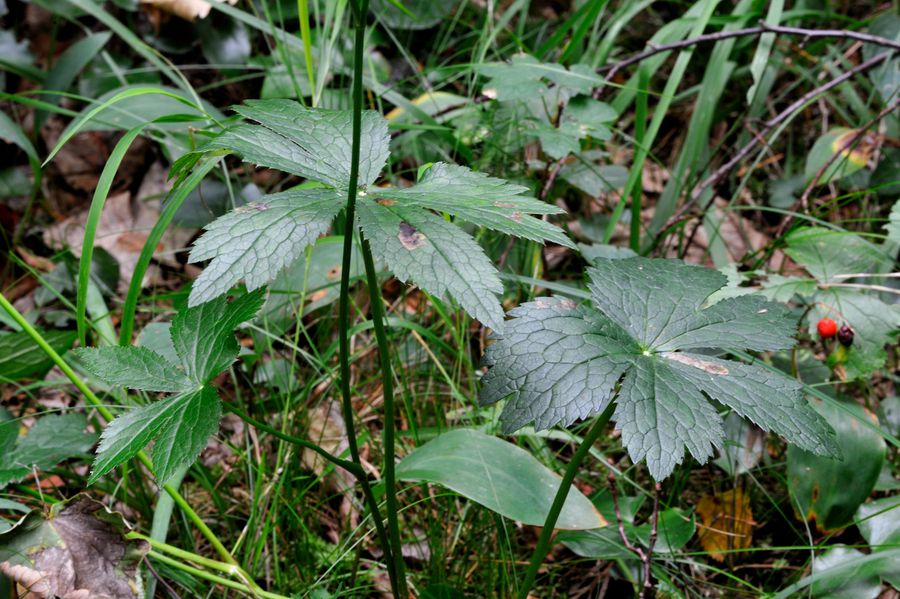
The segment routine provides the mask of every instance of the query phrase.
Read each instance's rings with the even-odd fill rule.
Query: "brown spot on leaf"
[[[521,222],[522,220],[522,215],[520,212],[516,211],[509,215],[509,218],[516,222]]]
[[[260,202],[258,203],[249,203],[245,205],[235,208],[234,213],[246,213],[259,212],[267,210],[271,207],[268,203]]]
[[[398,238],[403,247],[411,251],[421,247],[424,245],[427,239],[425,235],[420,232],[407,222],[404,221],[400,223],[399,228]]]
[[[328,295],[328,289],[320,289],[310,294],[307,299],[308,303],[313,303],[325,299]]]
[[[497,207],[513,207],[516,205],[515,204],[507,202],[495,202],[494,206]]]
[[[381,205],[384,206],[392,206],[398,203],[394,200],[386,198],[381,198],[376,200],[376,203]]]
[[[728,368],[716,363],[689,356],[678,352],[666,352],[661,355],[666,358],[672,360],[703,370],[709,374],[722,375],[729,375]]]
[[[335,265],[327,271],[326,276],[329,280],[336,280],[341,277],[342,269],[342,265]]]

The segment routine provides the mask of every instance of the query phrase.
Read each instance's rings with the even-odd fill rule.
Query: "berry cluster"
[[[836,336],[838,340],[844,347],[848,347],[852,345],[854,337],[854,332],[847,324],[843,324],[839,329],[835,320],[827,317],[820,319],[817,325],[819,336],[823,339],[829,339]]]

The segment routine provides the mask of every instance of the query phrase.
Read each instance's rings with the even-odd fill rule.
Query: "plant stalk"
[[[368,0],[351,1],[350,5],[353,12],[355,33],[354,46],[352,101],[352,135],[351,158],[347,206],[346,204],[338,319],[339,329],[339,370],[343,417],[348,436],[348,443],[352,462],[362,467],[355,429],[350,376],[350,342],[349,287],[355,228],[355,213],[359,179],[359,165],[361,150],[361,122],[363,106],[363,53],[365,41],[365,18],[368,12]],[[392,548],[387,538],[379,535],[394,596],[399,599],[406,596],[400,593],[401,583],[397,574]],[[360,483],[367,497],[372,493],[367,479],[360,479]],[[373,518],[380,523],[380,516],[373,512]]]
[[[369,242],[363,238],[362,251],[370,297],[372,320],[378,346],[384,401],[383,438],[385,496],[388,527],[396,572],[401,593],[400,597],[406,597],[404,568],[398,518],[399,508],[397,500],[395,469],[395,405],[390,348],[384,324],[384,307],[379,283]]]
[[[596,420],[589,431],[583,439],[567,467],[544,524],[524,581],[520,587],[518,595],[519,599],[527,599],[529,592],[533,586],[539,569],[550,550],[554,528],[581,463],[587,455],[595,442],[603,432],[611,417],[616,403],[612,402]]]

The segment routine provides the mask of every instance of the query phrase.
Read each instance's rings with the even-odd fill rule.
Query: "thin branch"
[[[852,149],[864,136],[869,129],[899,107],[900,105],[900,98],[895,98],[894,101],[856,131],[853,136],[840,145],[842,146],[819,168],[801,196],[800,201],[801,206],[807,209],[809,197],[814,188],[818,186],[821,179],[824,175],[838,159],[844,157],[844,152]]]
[[[640,596],[640,599],[653,596],[653,588],[651,582],[651,563],[653,551],[655,545],[658,537],[659,505],[659,498],[661,490],[661,483],[656,483],[654,490],[654,494],[653,509],[651,517],[651,531],[648,542],[648,547],[642,558],[643,564],[643,585]]]
[[[756,148],[760,139],[764,139],[773,129],[788,120],[793,114],[801,109],[818,96],[827,92],[855,76],[883,63],[893,52],[884,52],[863,62],[826,83],[811,90],[792,103],[777,115],[764,123],[758,134],[754,136],[728,161],[715,170],[712,174],[695,187],[688,201],[668,220],[663,229],[667,229],[679,220],[701,196],[705,190],[714,185],[728,174]]]
[[[767,24],[761,21],[759,26],[729,31],[722,31],[703,35],[667,44],[656,45],[648,43],[648,49],[616,63],[599,68],[597,72],[604,73],[607,80],[611,80],[618,71],[629,66],[640,62],[654,55],[705,43],[740,37],[754,37],[769,33],[796,36],[807,38],[841,38],[854,40],[900,50],[900,42],[879,36],[844,30],[818,30]]]

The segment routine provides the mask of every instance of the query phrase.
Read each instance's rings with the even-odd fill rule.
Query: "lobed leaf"
[[[295,101],[284,99],[248,100],[245,104],[233,107],[235,111],[260,125],[239,125],[227,130],[204,146],[200,151],[223,150],[239,153],[245,161],[262,166],[274,168],[340,189],[348,189],[350,180],[352,133],[352,116],[350,111],[344,111],[307,108]],[[361,123],[361,151],[359,165],[359,185],[370,186],[377,178],[386,163],[389,154],[387,121],[375,111],[364,111]]]
[[[379,197],[395,200],[405,205],[413,205],[453,215],[473,224],[542,243],[546,240],[570,247],[575,247],[560,228],[530,215],[561,214],[561,209],[526,195],[527,188],[456,165],[444,163],[435,163],[415,186],[408,188],[391,188],[379,189],[377,193]]]
[[[413,206],[387,205],[367,199],[358,203],[359,224],[370,244],[374,257],[385,262],[401,282],[411,280],[427,292],[439,297],[449,294],[470,314],[479,321],[496,330],[503,327],[503,311],[497,296],[504,289],[495,268],[476,241],[456,226],[428,211]]]
[[[189,301],[189,306],[195,306],[226,293],[237,281],[243,279],[250,290],[257,289],[274,279],[280,271],[297,260],[318,237],[327,231],[333,218],[343,208],[344,192],[328,189],[299,189],[266,196],[259,201],[240,207],[207,225],[204,234],[198,239],[190,253],[189,263],[212,260],[193,284]]]
[[[89,483],[93,483],[114,468],[134,456],[154,439],[158,439],[152,451],[155,473],[159,484],[164,485],[179,467],[191,463],[205,446],[209,436],[217,431],[221,410],[218,398],[213,388],[203,387],[134,409],[115,419],[102,433]]]
[[[144,347],[129,346],[123,347],[81,348],[74,351],[79,363],[92,375],[110,385],[119,385],[130,388],[158,392],[168,392],[179,393],[195,388],[196,384],[174,365],[161,355]]]
[[[265,299],[265,289],[261,288],[240,297],[231,303],[223,296],[202,304],[180,311],[173,320],[170,331],[175,349],[181,360],[186,373],[198,386],[202,386],[230,365],[239,354],[239,347],[234,336],[234,330],[241,324],[251,319],[256,315]]]
[[[728,406],[762,426],[813,452],[832,455],[837,452],[829,425],[799,396],[799,384],[773,371],[681,350],[708,348],[768,350],[792,346],[794,323],[787,309],[754,296],[735,297],[704,307],[707,299],[728,282],[723,273],[674,261],[636,257],[616,259],[598,257],[589,272],[593,307],[577,306],[569,300],[542,298],[509,312],[514,317],[485,353],[489,372],[483,377],[482,404],[509,398],[500,417],[507,432],[533,422],[538,430],[588,417],[606,409],[618,389],[614,418],[633,461],[646,459],[651,475],[658,480],[667,477],[683,459],[685,448],[700,462],[709,458],[725,437],[720,416],[705,395]]]

